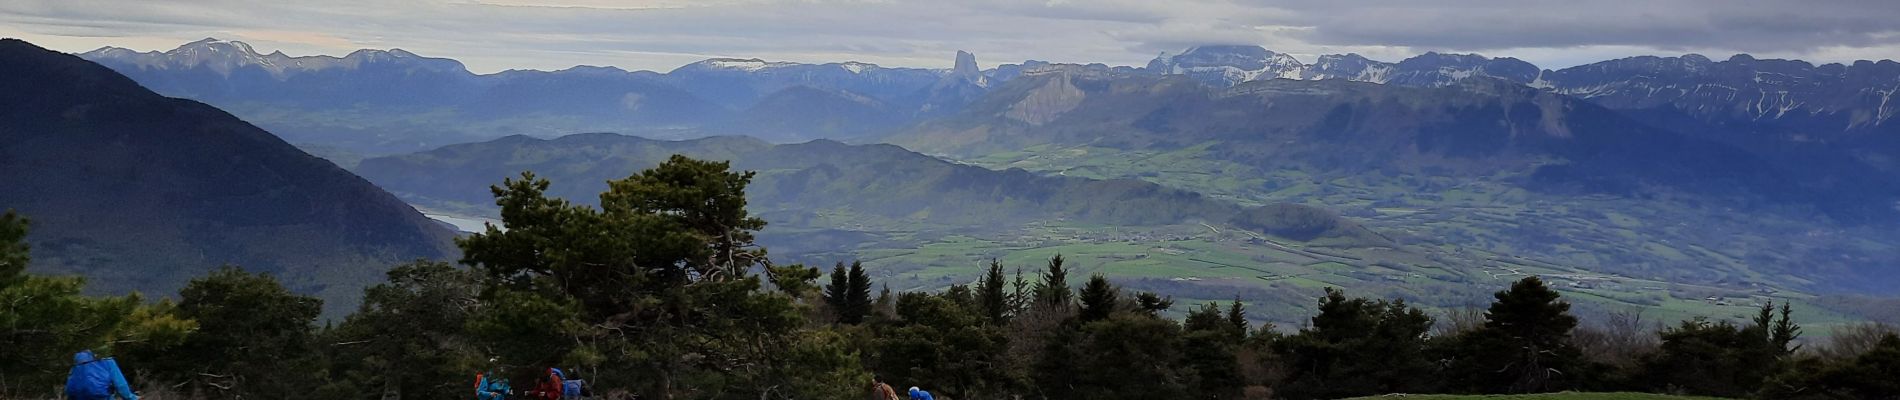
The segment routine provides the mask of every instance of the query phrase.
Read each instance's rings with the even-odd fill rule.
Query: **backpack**
[[[563,382],[562,393],[564,397],[573,398],[578,398],[583,395],[582,390],[585,381],[576,379],[578,380],[568,380]]]

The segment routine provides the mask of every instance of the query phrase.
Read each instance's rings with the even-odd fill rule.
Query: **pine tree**
[[[871,282],[867,272],[863,267],[860,261],[853,261],[848,271],[846,298],[844,303],[849,313],[849,319],[843,322],[850,324],[859,324],[873,311],[874,304],[870,294]]]
[[[817,346],[814,350],[835,351],[824,341],[801,334],[809,325],[794,298],[762,289],[765,282],[752,271],[773,264],[753,241],[765,222],[747,212],[745,191],[754,173],[732,171],[728,162],[707,162],[676,155],[664,163],[621,180],[610,181],[596,208],[548,196],[549,182],[527,174],[492,188],[507,230],[494,229],[457,239],[463,254],[462,262],[481,273],[485,308],[471,328],[514,365],[543,365],[557,357],[584,357],[599,365],[614,366],[602,382],[640,376],[633,391],[655,398],[672,398],[685,392],[689,382],[719,382],[723,391],[761,397],[786,391],[785,375],[776,370],[797,355],[801,343]],[[838,378],[827,385],[856,380],[859,369],[847,364],[806,365],[806,372]]]
[[[1773,342],[1771,335],[1771,328],[1774,324],[1774,306],[1773,302],[1768,302],[1761,305],[1748,330],[1748,334],[1752,336],[1754,340],[1760,342],[1765,346]]]
[[[314,365],[315,345],[312,329],[321,308],[321,300],[293,293],[269,275],[252,273],[228,266],[187,284],[179,293],[178,313],[199,323],[199,330],[188,337],[178,350],[167,357],[154,355],[143,361],[158,371],[165,371],[156,377],[163,385],[208,393],[217,393],[225,397],[288,398],[315,385],[315,377],[305,373]]]
[[[1775,369],[1766,327],[1752,323],[1747,326],[1738,326],[1728,321],[1711,322],[1704,318],[1699,317],[1662,331],[1660,335],[1661,343],[1657,350],[1642,357],[1642,372],[1637,375],[1648,389],[1709,396],[1744,397],[1752,395]]]
[[[1310,326],[1293,335],[1273,343],[1276,352],[1286,357],[1287,374],[1283,385],[1275,388],[1275,395],[1286,398],[1342,398],[1384,393],[1417,392],[1430,389],[1432,371],[1436,367],[1424,356],[1425,334],[1433,321],[1420,310],[1411,308],[1401,301],[1375,301],[1363,298],[1347,298],[1342,291],[1328,288],[1318,304],[1320,313],[1310,319]]]
[[[830,283],[824,287],[824,297],[825,303],[833,314],[836,321],[844,324],[850,312],[849,293],[851,288],[848,274],[843,263],[838,261],[829,275]]]
[[[1072,356],[1077,357],[1072,397],[1050,397],[1084,399],[1187,399],[1194,370],[1185,363],[1184,336],[1175,321],[1122,313],[1103,320],[1082,324],[1080,338],[1072,344],[1076,349]]]
[[[1008,307],[1010,311],[1013,315],[1019,315],[1027,310],[1034,299],[1034,284],[1025,278],[1020,267],[1015,272],[1011,285],[1011,292]]]
[[[1004,288],[1005,282],[1003,268],[999,261],[991,258],[985,277],[979,282],[977,291],[984,318],[990,324],[1000,326],[1006,324],[1009,313],[1009,300]]]
[[[1081,304],[1081,309],[1078,315],[1081,321],[1086,322],[1105,320],[1111,315],[1117,307],[1119,301],[1117,289],[1112,286],[1104,276],[1097,274],[1092,276],[1081,291],[1079,296]]]
[[[1227,328],[1227,323],[1223,319],[1219,307],[1213,302],[1207,302],[1189,312],[1183,322],[1184,331],[1191,333],[1198,332],[1224,332]]]
[[[1251,325],[1247,319],[1244,305],[1237,296],[1231,304],[1226,316],[1227,321],[1231,328],[1234,336],[1237,340],[1242,340],[1246,339],[1250,331]]]
[[[1570,304],[1561,300],[1560,295],[1546,286],[1539,278],[1533,276],[1517,281],[1508,289],[1495,294],[1496,301],[1491,305],[1486,315],[1487,321],[1479,333],[1492,340],[1495,353],[1487,368],[1498,372],[1499,381],[1489,386],[1491,390],[1515,393],[1538,393],[1564,389],[1569,385],[1561,379],[1575,380],[1581,372],[1581,352],[1570,344],[1569,337],[1579,320],[1569,313]]]
[[[330,346],[327,382],[315,398],[342,398],[363,397],[366,389],[392,391],[409,398],[458,398],[468,390],[458,385],[422,384],[461,381],[469,372],[462,367],[487,359],[484,350],[470,344],[465,330],[477,303],[475,297],[479,290],[477,274],[443,262],[417,261],[392,268],[387,274],[387,282],[366,289],[359,309],[333,329],[326,329],[325,343],[357,343],[349,346]]]
[[[1220,307],[1215,302],[1207,302],[1189,312],[1184,322],[1186,363],[1194,370],[1193,398],[1204,399],[1239,399],[1246,382],[1242,376],[1238,354],[1241,342],[1232,335],[1232,325],[1223,315]]]
[[[1037,291],[1036,302],[1044,304],[1059,305],[1068,305],[1073,294],[1066,280],[1067,272],[1064,267],[1064,259],[1058,254],[1049,261],[1040,283],[1036,287]]]
[[[1174,301],[1171,296],[1165,297],[1152,292],[1141,292],[1136,295],[1136,306],[1139,311],[1149,316],[1157,316],[1162,312],[1172,308]]]
[[[1799,349],[1799,345],[1791,346],[1794,341],[1800,337],[1802,328],[1793,322],[1790,302],[1784,302],[1780,309],[1780,317],[1774,325],[1770,336],[1773,346],[1784,356],[1791,355]]]

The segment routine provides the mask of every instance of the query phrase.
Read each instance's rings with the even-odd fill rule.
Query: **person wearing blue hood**
[[[137,400],[138,396],[130,388],[125,377],[113,358],[98,359],[89,349],[74,354],[74,363],[65,390],[67,398],[73,400],[111,400],[115,395],[122,400]]]
[[[934,397],[928,392],[916,387],[911,387],[909,390],[909,400],[934,400]]]

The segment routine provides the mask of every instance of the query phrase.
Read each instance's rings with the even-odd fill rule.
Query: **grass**
[[[1418,395],[1402,394],[1362,397],[1348,400],[1401,399],[1448,400],[1485,399],[1518,400],[1717,400],[1719,398],[1687,396],[1679,396],[1643,393],[1615,392],[1565,392],[1561,393],[1518,395]]]

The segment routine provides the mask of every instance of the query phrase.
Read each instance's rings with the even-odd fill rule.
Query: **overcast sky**
[[[809,62],[857,60],[891,66],[950,67],[955,50],[970,50],[984,67],[1029,59],[1141,66],[1161,51],[1177,52],[1196,44],[1255,44],[1311,61],[1319,54],[1354,52],[1389,62],[1430,50],[1518,57],[1550,69],[1630,55],[1700,53],[1719,60],[1738,52],[1822,62],[1900,58],[1900,0],[1645,0],[1611,1],[1559,0],[1313,0],[1309,1],[1093,0],[320,0],[0,0],[0,36],[21,38],[57,50],[80,52],[108,45],[142,50],[164,50],[205,37],[246,41],[262,52],[281,50],[290,55],[342,54],[357,48],[401,48],[425,55],[455,58],[482,73],[514,68],[559,69],[575,65],[603,65],[663,71],[711,56]]]

